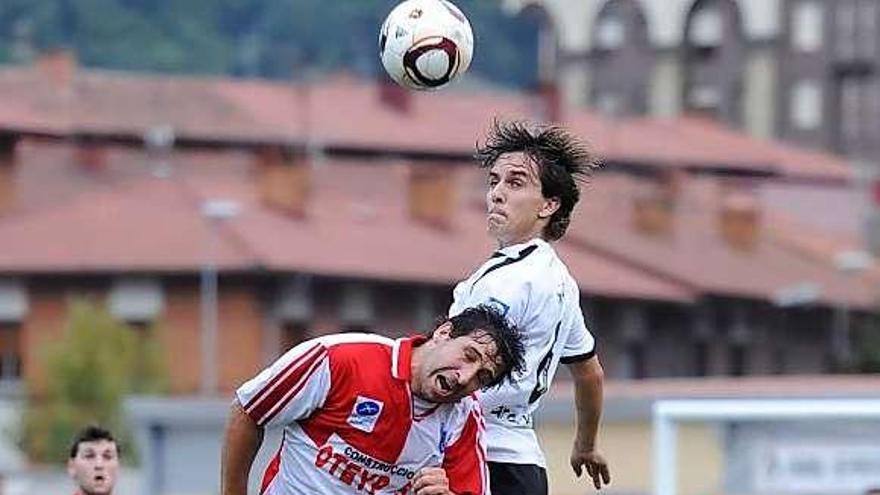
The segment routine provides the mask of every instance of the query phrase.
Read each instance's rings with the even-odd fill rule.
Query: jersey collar
[[[550,245],[543,238],[534,238],[523,243],[508,246],[504,248],[497,250],[492,254],[491,258],[500,258],[498,257],[514,258],[519,256],[523,250],[533,246],[540,248]]]
[[[421,335],[416,335],[411,337],[396,339],[393,345],[392,352],[392,376],[399,380],[410,382],[412,374],[412,352],[414,347],[418,347],[428,341],[428,337]]]

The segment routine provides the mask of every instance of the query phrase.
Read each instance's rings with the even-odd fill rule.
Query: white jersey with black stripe
[[[558,364],[591,358],[595,352],[595,340],[586,327],[580,305],[580,293],[575,281],[550,244],[539,238],[528,242],[507,247],[498,251],[469,277],[455,287],[449,315],[454,316],[467,308],[487,303],[500,310],[523,332],[526,350],[526,368],[510,382],[482,391],[481,402],[487,426],[488,461],[546,466],[546,462],[533,428],[533,415],[557,370]]]

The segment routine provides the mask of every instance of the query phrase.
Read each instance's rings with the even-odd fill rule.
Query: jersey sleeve
[[[568,364],[589,359],[595,355],[596,351],[596,344],[595,339],[586,326],[583,314],[578,304],[572,318],[573,329],[569,332],[568,338],[562,351],[560,357],[560,362],[564,364]]]
[[[245,411],[259,427],[285,425],[307,417],[324,403],[329,391],[330,383],[330,372],[327,348],[320,341],[312,340],[300,344],[291,349],[259,374],[239,387],[236,393],[239,402]]]
[[[466,399],[468,406],[464,418],[457,431],[458,435],[452,438],[444,453],[443,467],[449,480],[449,487],[452,492],[459,495],[489,495],[489,476],[486,458],[486,448],[483,437],[484,433],[484,423],[477,400]]]

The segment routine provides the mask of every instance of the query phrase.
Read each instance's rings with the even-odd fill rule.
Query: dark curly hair
[[[495,345],[496,349],[495,359],[500,363],[499,369],[494,378],[486,387],[492,387],[501,383],[505,380],[511,380],[514,373],[521,373],[525,368],[525,346],[521,332],[516,326],[509,322],[501,312],[492,306],[483,304],[463,310],[460,314],[449,318],[439,318],[435,328],[449,321],[452,325],[449,337],[454,338],[479,333],[489,337]]]
[[[120,446],[110,431],[95,424],[88,424],[79,431],[78,431],[71,444],[69,454],[70,459],[77,457],[79,445],[84,442],[91,442],[100,440],[104,440],[118,444],[117,445],[117,452]]]
[[[546,240],[558,240],[564,235],[570,222],[571,213],[580,198],[579,183],[586,183],[600,164],[584,143],[562,127],[534,125],[518,121],[503,121],[495,119],[483,146],[478,143],[475,156],[482,168],[490,169],[503,154],[521,152],[538,165],[543,197],[548,198],[558,198],[560,205],[556,212],[552,215],[542,234]]]

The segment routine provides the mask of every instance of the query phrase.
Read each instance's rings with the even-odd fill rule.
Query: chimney
[[[397,112],[404,113],[408,113],[411,108],[412,101],[411,91],[389,80],[383,80],[378,83],[379,99],[382,104]]]
[[[437,228],[446,229],[451,228],[454,214],[457,206],[455,181],[456,173],[455,166],[450,164],[412,164],[409,169],[408,207],[411,218],[415,220]]]
[[[62,88],[67,88],[72,84],[77,66],[76,54],[71,49],[55,48],[47,51],[39,56],[36,61],[36,68],[46,79],[53,87]]]
[[[14,206],[16,193],[15,184],[16,150],[16,146],[19,139],[17,135],[4,133],[0,135],[0,215],[6,213]]]
[[[172,159],[176,137],[175,132],[172,126],[168,124],[161,124],[149,127],[144,133],[143,138],[144,146],[147,156],[148,165],[153,176],[159,178],[167,178],[171,176],[173,172],[173,164]]]
[[[547,81],[539,84],[537,91],[537,103],[539,108],[538,113],[540,119],[546,122],[560,122],[562,118],[562,97],[557,84],[552,81]]]
[[[294,153],[279,146],[265,146],[255,151],[261,198],[264,204],[295,218],[302,218],[306,216],[308,199],[310,191],[310,167],[308,161],[300,154]]]
[[[632,219],[633,225],[637,232],[648,236],[665,237],[671,236],[674,232],[675,222],[675,212],[681,191],[682,173],[677,171],[669,171],[652,178],[639,185],[633,200]]]
[[[761,217],[761,210],[757,198],[752,192],[738,188],[722,192],[721,201],[719,208],[718,227],[721,237],[729,247],[739,251],[751,252],[755,250],[760,239]]]

